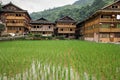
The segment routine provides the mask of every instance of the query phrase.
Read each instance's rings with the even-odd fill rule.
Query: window
[[[17,13],[16,16],[19,16]]]
[[[14,30],[16,28],[12,27],[11,26],[11,30]]]
[[[93,26],[89,26],[89,27],[84,28],[87,30],[92,30],[93,28]]]
[[[22,30],[20,26],[19,30],[21,31]]]
[[[8,27],[8,30],[12,30],[12,27]]]
[[[39,28],[39,26],[36,27]]]
[[[120,24],[117,24],[117,28],[120,28]]]
[[[111,15],[101,15],[101,18],[111,18]]]
[[[116,5],[112,6],[112,8],[118,8],[118,6],[114,6]]]
[[[22,20],[19,20],[19,23],[23,23]]]
[[[120,33],[116,33],[115,36],[116,38],[120,38]]]
[[[52,26],[49,26],[49,30],[51,27]]]
[[[85,34],[85,37],[90,37],[90,38],[94,37],[94,34],[92,33],[88,33],[90,34]]]
[[[7,23],[10,23],[9,19],[8,21],[7,19]]]
[[[109,28],[110,26],[110,24],[101,24],[101,28]]]
[[[100,38],[109,38],[109,33],[102,33],[101,35],[100,33]]]
[[[75,36],[72,34],[70,34],[70,36]]]
[[[14,19],[12,22],[13,23],[15,23]]]
[[[23,15],[19,14],[16,14],[16,16],[20,16],[19,17]]]
[[[60,29],[60,31],[63,31],[63,29]]]
[[[21,16],[21,14],[18,15]]]
[[[116,28],[117,25],[115,24],[111,24],[110,28],[111,27],[112,28]]]
[[[71,28],[70,31],[73,31]]]
[[[101,15],[101,18],[103,18],[103,15]]]
[[[35,28],[36,28],[36,26],[32,26]]]

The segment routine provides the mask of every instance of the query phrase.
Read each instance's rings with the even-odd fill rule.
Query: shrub
[[[54,38],[51,36],[41,36],[41,39],[46,40],[52,40]]]
[[[28,37],[33,37],[34,36],[31,32],[30,34],[29,32]]]
[[[56,39],[63,40],[65,40],[65,37],[63,36],[56,36]]]
[[[36,38],[40,38],[42,36],[39,34],[34,34],[35,39]]]

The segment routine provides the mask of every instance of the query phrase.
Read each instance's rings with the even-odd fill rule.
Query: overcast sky
[[[62,6],[69,4],[72,4],[76,1],[78,0],[1,0],[0,1],[2,1],[3,4],[6,4],[10,2],[10,1],[19,7],[25,10],[29,10],[27,11],[31,13],[32,12],[42,11],[46,9],[57,7]]]

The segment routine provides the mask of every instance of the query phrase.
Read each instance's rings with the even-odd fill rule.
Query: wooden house
[[[30,27],[29,23],[31,19],[27,11],[22,9],[10,2],[10,3],[7,4],[2,6],[2,10],[0,12],[0,20],[5,24],[6,28],[4,32],[7,33],[8,33],[23,34],[28,33],[30,28]]]
[[[64,16],[66,17],[63,17],[55,21],[56,25],[56,35],[59,36],[63,36],[67,38],[75,38],[75,33],[76,25],[76,21],[70,17],[68,16]]]
[[[92,41],[101,42],[120,42],[120,1],[116,1],[116,2],[101,9],[96,12],[87,19],[84,21],[77,24],[77,25],[80,29],[80,33],[82,31],[81,35],[82,34],[84,38],[84,40]]]
[[[54,23],[51,22],[44,18],[40,18],[40,19],[33,21],[30,22],[31,26],[30,32],[34,34],[39,34],[43,36],[52,36],[54,33]]]

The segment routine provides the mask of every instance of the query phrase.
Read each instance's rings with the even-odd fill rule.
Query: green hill
[[[92,14],[97,10],[108,4],[110,4],[115,0],[79,0],[77,1],[71,5],[67,5],[60,7],[55,8],[42,11],[38,12],[34,12],[29,15],[33,18],[31,19],[37,19],[41,17],[43,17],[51,21],[54,21],[59,18],[67,15],[73,18],[78,21],[81,21],[85,19]]]
[[[92,4],[94,0],[79,0],[74,3],[73,4],[73,5],[77,5],[84,6],[90,4]]]

